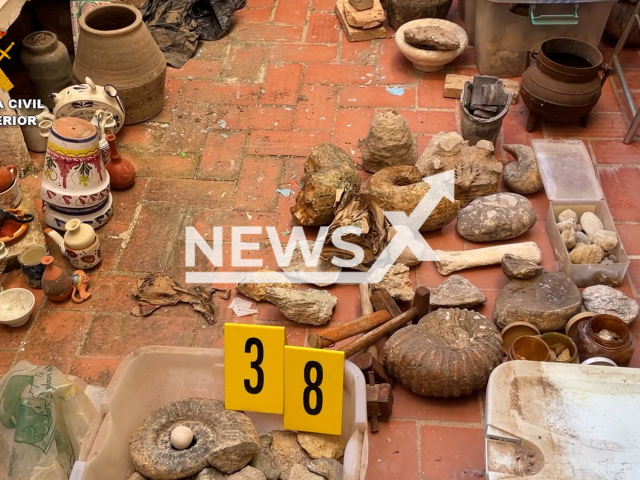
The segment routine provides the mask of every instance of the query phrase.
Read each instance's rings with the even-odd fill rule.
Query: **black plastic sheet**
[[[234,13],[246,5],[246,0],[148,0],[141,8],[141,13],[146,24],[165,57],[167,63],[174,67],[179,68],[194,54],[199,39],[208,40],[216,40],[222,37],[230,28]]]

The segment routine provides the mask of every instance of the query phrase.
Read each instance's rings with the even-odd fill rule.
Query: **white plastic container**
[[[638,407],[640,403],[640,370],[633,368],[618,368],[610,366],[579,365],[548,362],[515,361],[502,364],[492,372],[487,386],[485,444],[486,480],[528,479],[533,480],[634,480],[640,479],[640,441],[637,431],[640,414]]]
[[[126,480],[128,472],[133,469],[129,455],[129,439],[140,423],[154,410],[174,401],[196,397],[224,400],[224,351],[220,349],[151,346],[138,349],[127,356],[120,365],[106,391],[99,415],[90,428],[71,476],[71,480]],[[355,365],[347,361],[345,365],[343,403],[342,435],[348,442],[344,457],[343,480],[364,480],[367,466],[368,448],[365,376]],[[247,412],[260,433],[283,429],[281,415]]]
[[[515,4],[510,0],[474,0],[474,5],[467,9],[467,23],[475,25],[475,29],[468,28],[469,43],[475,46],[475,60],[480,74],[502,77],[521,76],[527,68],[529,54],[535,50],[539,50],[541,43],[551,38],[562,37],[582,40],[598,48],[602,35],[613,4],[613,0],[573,0],[572,4],[559,0],[530,0]]]
[[[531,144],[536,156],[540,172],[547,196],[550,201],[550,207],[547,219],[547,230],[560,270],[567,274],[579,288],[605,283],[622,284],[630,262],[620,239],[615,249],[609,252],[616,256],[618,263],[607,265],[598,264],[580,265],[573,265],[557,227],[558,215],[566,209],[573,209],[580,218],[585,211],[595,213],[602,222],[605,229],[617,232],[612,216],[608,208],[599,182],[596,176],[590,156],[583,142],[578,140],[552,140],[532,139]]]

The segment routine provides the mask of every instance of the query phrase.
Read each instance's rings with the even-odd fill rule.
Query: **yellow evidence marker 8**
[[[340,435],[342,424],[344,361],[344,352],[289,346],[285,346],[284,405],[284,429]]]
[[[224,324],[225,379],[225,408],[231,410],[243,410],[266,413],[283,414],[284,373],[284,350],[286,342],[285,327],[258,326],[241,324]]]

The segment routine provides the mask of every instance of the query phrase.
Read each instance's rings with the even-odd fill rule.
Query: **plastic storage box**
[[[526,361],[512,361],[500,365],[492,372],[487,386],[485,444],[486,480],[606,480],[636,480],[640,478],[640,443],[637,431],[640,414],[638,408],[640,401],[640,370],[633,368],[619,368],[607,366],[592,366]]]
[[[595,173],[590,156],[582,141],[576,140],[549,140],[533,139],[531,143],[537,159],[540,172],[550,204],[547,220],[547,231],[561,271],[567,274],[579,288],[605,283],[621,285],[630,263],[621,241],[612,252],[617,258],[618,263],[607,265],[598,264],[586,265],[575,265],[571,263],[568,252],[557,227],[558,215],[563,211],[569,208],[575,211],[579,217],[586,212],[594,212],[607,230],[616,231],[613,219],[604,199],[603,193]]]
[[[539,49],[542,42],[551,38],[563,37],[581,40],[598,47],[602,35],[613,4],[612,0],[597,1],[583,0],[574,0],[571,4],[560,0],[538,0],[515,3],[509,0],[471,0],[475,5],[467,5],[467,23],[476,25],[472,32],[467,30],[469,37],[474,37],[475,57],[478,70],[481,74],[502,77],[520,76],[527,69],[529,53]]]
[[[154,346],[142,348],[133,352],[123,360],[106,391],[99,416],[92,424],[70,478],[72,480],[126,480],[128,472],[133,469],[129,455],[129,440],[135,429],[152,411],[173,401],[195,397],[224,400],[224,350],[214,349]],[[343,407],[342,435],[348,442],[344,457],[343,480],[364,480],[367,465],[368,451],[366,394],[364,374],[348,360],[345,364]],[[281,415],[247,412],[259,432],[264,433],[283,428]]]

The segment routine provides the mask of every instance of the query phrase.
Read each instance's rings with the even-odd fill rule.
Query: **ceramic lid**
[[[531,144],[537,159],[540,173],[548,199],[558,201],[585,201],[602,200],[604,195],[592,164],[591,158],[583,142],[579,140],[554,140],[532,139]]]

